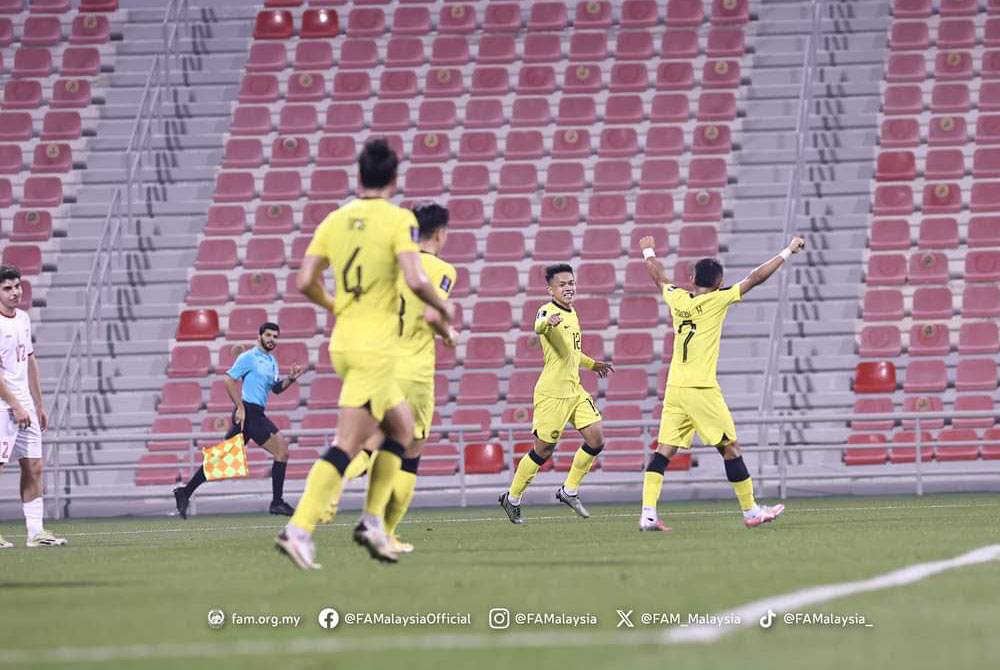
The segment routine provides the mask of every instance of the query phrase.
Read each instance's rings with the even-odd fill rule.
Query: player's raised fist
[[[655,249],[655,238],[652,236],[643,236],[639,241],[639,245],[641,250],[650,249]]]
[[[558,325],[562,322],[562,317],[558,313],[554,313],[548,317],[547,322],[550,326],[554,327]]]
[[[794,254],[798,253],[805,248],[805,241],[803,237],[799,236],[794,236],[788,246],[789,251]]]

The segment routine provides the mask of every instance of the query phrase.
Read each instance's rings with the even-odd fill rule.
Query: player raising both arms
[[[556,492],[556,499],[572,508],[580,517],[588,518],[589,514],[579,499],[578,488],[604,446],[601,416],[592,398],[580,383],[579,370],[581,364],[604,378],[615,370],[611,363],[596,361],[582,352],[582,336],[578,317],[572,306],[576,295],[576,283],[572,267],[564,264],[546,267],[545,275],[552,300],[538,310],[533,328],[540,338],[545,365],[534,389],[533,433],[535,437],[533,449],[519,462],[509,490],[500,495],[499,503],[513,524],[522,524],[521,497],[539,470],[552,455],[567,423],[573,425],[583,436],[585,443],[577,450],[564,483]]]
[[[656,509],[668,460],[680,449],[689,449],[695,431],[705,445],[715,446],[723,458],[727,477],[732,485],[743,513],[745,526],[752,527],[772,521],[784,511],[784,505],[760,506],[755,501],[752,481],[738,446],[735,425],[718,383],[716,373],[723,323],[729,308],[751,289],[765,281],[784,264],[789,257],[803,249],[804,239],[796,236],[782,252],[755,269],[739,284],[722,289],[723,268],[715,259],[704,258],[696,263],[693,278],[694,290],[689,292],[670,283],[662,264],[655,258],[653,237],[641,238],[640,244],[647,269],[669,307],[676,332],[660,424],[657,448],[646,469],[642,498],[642,510],[639,527],[643,531],[668,531],[657,515]]]
[[[396,534],[396,528],[406,513],[414,493],[421,451],[429,433],[435,408],[434,379],[436,356],[434,339],[437,332],[447,346],[455,346],[458,334],[440,319],[437,312],[430,308],[400,279],[401,304],[400,309],[400,340],[396,370],[398,382],[414,417],[414,440],[407,450],[395,480],[385,513],[385,529],[396,553],[410,553],[414,546],[400,541]],[[437,257],[447,239],[448,209],[436,204],[425,204],[413,209],[419,228],[420,258],[424,271],[443,299],[447,298],[454,287],[456,272],[454,266]],[[357,478],[368,468],[370,456],[381,442],[382,436],[378,433],[369,439],[364,448],[353,460],[345,473],[345,479]],[[329,512],[321,519],[321,523],[332,522],[339,504],[339,497],[332,502]]]
[[[26,547],[65,546],[66,540],[55,536],[43,528],[43,459],[41,434],[47,427],[48,420],[42,398],[39,368],[34,353],[30,319],[27,313],[17,308],[22,299],[21,272],[13,266],[3,265],[0,269],[0,369],[0,468],[9,460],[18,460],[20,468],[20,491],[27,532]],[[0,550],[15,546],[0,536]]]
[[[397,380],[396,365],[399,344],[400,304],[399,278],[401,270],[407,286],[448,324],[454,316],[454,306],[442,299],[424,272],[418,252],[419,230],[412,212],[389,203],[396,186],[398,158],[384,139],[368,140],[359,156],[359,197],[328,215],[318,228],[304,256],[297,280],[298,289],[312,302],[333,312],[336,317],[330,348],[333,367],[344,383],[339,397],[338,446],[330,447],[311,469],[295,514],[276,540],[277,545],[300,569],[318,568],[312,537],[316,524],[342,489],[345,471],[364,443],[381,428],[385,437],[372,460],[363,515],[353,534],[356,542],[367,548],[373,558],[394,563],[399,557],[384,529],[384,512],[407,448],[413,440],[414,420]],[[336,297],[328,293],[322,275],[329,266],[336,281]]]

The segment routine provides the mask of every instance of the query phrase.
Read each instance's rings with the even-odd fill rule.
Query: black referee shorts
[[[242,428],[235,423],[235,408],[231,417],[231,427],[225,438],[229,439],[242,432],[245,443],[251,440],[262,446],[275,434],[280,431],[264,413],[264,407],[256,404],[244,402],[245,416]]]

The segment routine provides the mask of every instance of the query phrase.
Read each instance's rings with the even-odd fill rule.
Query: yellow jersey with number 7
[[[409,251],[417,252],[418,225],[412,212],[379,198],[359,198],[330,213],[318,227],[305,255],[326,257],[335,281],[335,324],[330,347],[330,351],[377,351],[385,355],[391,355],[399,342],[400,275],[397,254]]]
[[[741,288],[737,285],[697,295],[692,294],[677,286],[668,285],[663,288],[663,298],[671,310],[674,332],[674,344],[667,382],[667,386],[712,388],[718,387],[717,366],[723,322],[731,305],[741,300]]]

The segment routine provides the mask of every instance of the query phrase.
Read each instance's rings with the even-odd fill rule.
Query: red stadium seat
[[[903,411],[907,413],[940,413],[943,409],[943,404],[942,399],[938,396],[911,396],[904,397]],[[920,425],[922,429],[937,430],[943,427],[944,423],[943,419],[938,418],[936,419],[922,419]],[[913,419],[904,419],[902,422],[904,428],[910,430],[915,429],[917,422]]]
[[[462,36],[441,36],[435,38],[432,44],[431,55],[431,64],[437,66],[453,65],[459,66],[465,65],[470,62],[470,57],[467,39]]]
[[[960,359],[956,369],[956,378],[955,387],[959,392],[972,391],[984,391],[995,392],[998,384],[998,375],[995,362],[990,359]]]
[[[908,353],[912,356],[946,356],[949,350],[949,338],[948,329],[940,324],[915,324],[911,327]]]
[[[905,219],[878,219],[872,222],[870,242],[870,248],[877,251],[900,250],[908,250],[911,244],[909,228],[909,222]]]
[[[198,382],[189,381],[189,382],[166,382],[162,389],[161,398],[156,410],[160,414],[191,414],[197,411],[201,405],[202,397],[201,390]]]
[[[689,90],[693,88],[694,82],[694,75],[693,68],[690,62],[675,61],[662,63],[657,67],[656,82],[656,89],[662,91],[668,91]]]
[[[973,61],[972,56],[969,52],[957,51],[939,51],[935,59],[934,72],[934,78],[938,81],[966,81],[971,79],[973,74]],[[988,51],[983,58],[983,77],[990,77],[990,70],[993,64]]]
[[[135,486],[173,485],[181,480],[181,464],[177,455],[171,453],[141,454],[138,461],[135,476]]]
[[[901,291],[894,289],[866,290],[863,305],[863,320],[867,322],[882,321],[897,321],[903,319],[903,296]]]
[[[393,15],[392,31],[393,35],[424,35],[430,32],[432,25],[430,13],[428,9],[423,7],[404,7],[397,8]]]
[[[41,273],[43,268],[41,251],[38,246],[30,245],[17,245],[9,244],[3,248],[2,257],[2,263],[5,265],[12,265],[18,268],[23,275],[36,275]]]
[[[1000,428],[991,428],[983,432],[983,441],[980,452],[981,456],[984,460],[993,460],[1000,459]]]
[[[704,12],[701,0],[669,0],[667,4],[666,17],[666,22],[669,27],[697,27],[704,21]]]
[[[963,116],[940,116],[932,119],[929,125],[928,143],[932,146],[952,146],[964,144],[967,138],[967,125]]]
[[[520,7],[518,3],[496,2],[491,2],[486,6],[483,24],[484,31],[491,32],[515,32],[519,31],[522,24]]]
[[[337,37],[339,30],[339,22],[337,13],[332,10],[321,8],[319,9],[309,9],[303,12],[300,35],[301,39],[332,39]],[[355,21],[354,13],[361,10],[352,10],[350,18],[351,22]],[[291,37],[290,33],[282,37]],[[377,10],[380,14],[382,10]],[[258,26],[260,20],[258,17]]]
[[[490,222],[492,226],[501,227],[524,228],[530,225],[532,221],[532,207],[530,198],[517,196],[500,196],[494,201],[493,212]],[[478,227],[482,225],[481,217],[479,223]],[[481,210],[477,215],[482,216]]]
[[[190,418],[182,417],[168,417],[162,416],[154,419],[150,431],[153,435],[189,433],[194,433]],[[147,442],[147,450],[152,451],[186,451],[192,448],[192,441],[182,439],[176,440],[160,440]]]
[[[645,63],[639,63],[619,62],[611,67],[609,91],[613,94],[630,93],[640,93],[645,91],[649,84],[649,75]],[[642,117],[643,109],[635,110],[635,96],[622,96],[621,101],[615,105],[610,105],[610,98],[608,107],[620,118],[629,115]],[[587,73],[590,80],[599,80],[596,75],[590,75],[591,68],[586,67]],[[578,75],[581,70],[577,68]]]
[[[226,334],[226,340],[252,340],[257,338],[260,325],[269,320],[266,309],[261,308],[235,308],[230,312]]]
[[[514,37],[510,35],[500,35],[484,34],[479,41],[478,55],[477,62],[484,64],[508,64],[513,62],[516,57],[516,45]]]
[[[418,467],[418,476],[452,476],[459,470],[459,461],[458,448],[451,444],[425,444],[422,450],[422,457]]]
[[[961,323],[958,350],[961,355],[972,354],[994,354],[1000,351],[1000,338],[998,338],[998,328],[996,323],[992,321],[973,321]]]
[[[894,446],[889,451],[889,461],[894,464],[909,463],[915,462],[917,454],[917,446],[899,447]],[[923,462],[931,462],[933,455],[933,437],[930,432],[920,431],[920,455]],[[914,431],[900,431],[893,436],[892,440],[893,444],[903,444],[910,443],[915,445],[918,433]]]
[[[203,345],[193,345],[189,346],[176,346],[171,351],[166,375],[171,378],[186,377],[202,377],[208,374],[211,367],[211,357],[208,347]]]
[[[946,287],[927,287],[923,286],[916,289],[913,294],[913,306],[912,315],[915,320],[950,319],[953,313],[952,297],[951,290]]]
[[[648,333],[633,333],[621,332],[615,337],[613,360],[616,364],[646,364],[652,362],[654,356],[652,335]]]
[[[342,381],[339,377],[331,376],[316,376],[311,381],[309,385],[309,398],[307,402],[308,410],[336,409],[339,405],[339,398],[342,385]]]
[[[535,334],[519,336],[516,342],[514,356],[513,360],[515,367],[541,368],[543,364],[543,360],[541,346],[538,338]]]
[[[697,30],[692,29],[683,29],[679,30],[668,30],[664,32],[660,44],[660,53],[663,58],[676,59],[692,59],[698,56],[700,50]]]
[[[483,442],[489,440],[491,436],[492,415],[489,409],[458,408],[453,413],[448,423],[452,426],[480,426],[481,430],[465,432],[463,434],[465,443],[476,442]],[[457,442],[459,435],[457,430],[449,430],[449,436]]]
[[[508,332],[512,326],[512,315],[509,301],[478,301],[474,304],[472,327],[476,332]]]
[[[214,340],[220,333],[218,313],[211,309],[182,310],[175,338],[179,341]]]
[[[53,72],[52,55],[48,48],[34,47],[21,47],[15,51],[12,76],[23,78],[43,78],[48,76]]]
[[[717,230],[714,226],[688,225],[680,229],[678,245],[678,256],[715,256],[718,252],[718,243]]]
[[[966,49],[974,47],[976,43],[976,29],[972,20],[964,19],[947,19],[940,21],[938,26],[937,41],[938,48],[953,49]]]
[[[965,278],[967,282],[995,282],[1000,281],[1000,252],[991,250],[977,250],[967,252],[965,262]]]
[[[28,242],[44,242],[52,237],[52,221],[50,211],[22,210],[15,213],[12,232],[11,230],[10,241],[15,243]]]
[[[983,412],[993,412],[995,407],[993,398],[989,395],[959,395],[955,400],[954,407],[955,413],[968,411]],[[952,418],[952,426],[957,429],[979,429],[992,428],[995,424],[995,419],[991,416],[979,418],[961,418],[956,416]]]
[[[979,452],[979,439],[975,430],[969,429],[944,429],[938,435],[938,445],[934,453],[936,460],[941,461],[957,461],[976,460]],[[960,442],[967,443],[960,446],[950,446],[949,443]]]
[[[538,377],[538,372],[535,370],[517,370],[511,374],[508,384],[506,399],[508,403],[529,403],[533,401],[534,386]]]
[[[254,39],[288,39],[292,37],[294,29],[294,25],[291,12],[283,10],[266,10],[258,13],[255,24],[254,35]]]
[[[899,355],[901,351],[901,338],[899,328],[894,325],[884,325],[882,326],[866,326],[861,330],[859,353],[862,357],[894,357]]]
[[[609,377],[606,397],[608,401],[641,400],[647,398],[649,382],[646,371],[642,369],[619,369]]]
[[[894,364],[890,362],[861,362],[856,367],[854,385],[855,393],[892,393],[896,387],[896,369]]]
[[[95,47],[68,47],[63,52],[60,71],[61,76],[96,77],[100,73],[101,67],[100,51]]]
[[[918,360],[910,362],[907,368],[903,388],[908,393],[935,393],[944,391],[947,384],[947,375],[945,363],[940,360]]]
[[[480,336],[476,335],[468,338],[464,364],[466,369],[495,369],[504,365],[505,361],[505,345],[502,337],[494,336]]]
[[[909,260],[909,265],[907,274],[909,283],[913,285],[924,284],[945,284],[948,280],[948,263],[947,256],[941,252],[928,252],[913,253]]]
[[[853,414],[892,414],[894,410],[892,399],[887,397],[877,398],[859,398],[854,401]],[[895,423],[891,417],[886,419],[857,420],[851,421],[851,430],[856,431],[891,431]]]
[[[923,54],[918,52],[890,53],[887,69],[887,82],[892,83],[921,83],[927,76],[926,63]]]
[[[567,230],[540,230],[536,237],[532,254],[533,259],[541,261],[567,261],[573,256],[574,250],[572,233]]]
[[[491,405],[496,403],[499,398],[499,381],[494,373],[479,373],[467,372],[461,377],[457,399],[460,405],[472,404],[477,405]]]
[[[890,47],[893,51],[924,50],[928,48],[930,41],[928,26],[925,22],[897,21],[892,24],[889,42]]]
[[[847,445],[857,445],[853,448],[849,447],[844,452],[844,463],[849,466],[858,465],[880,465],[886,462],[888,454],[886,448],[859,448],[863,445],[883,445],[886,441],[885,435],[876,433],[854,433],[848,436]]]
[[[63,202],[63,193],[62,180],[58,177],[31,176],[24,181],[23,192],[21,203],[21,207],[36,207],[40,208],[59,207]]]
[[[967,285],[963,291],[962,314],[963,318],[993,318],[1000,317],[1000,288],[989,285],[983,286]]]
[[[926,218],[921,221],[918,237],[918,247],[922,249],[952,249],[957,247],[959,243],[958,224],[957,220],[953,218]],[[911,284],[913,280],[913,267],[915,263],[919,265],[919,274],[924,277],[929,273],[935,273],[939,277],[943,275],[947,279],[947,264],[940,266],[941,254],[932,255],[933,263],[922,254],[915,254],[910,258],[911,268]]]
[[[190,305],[222,305],[229,301],[229,285],[227,275],[215,274],[197,275],[192,276],[186,302]]]
[[[620,233],[615,228],[589,228],[584,231],[581,253],[581,258],[585,260],[616,259],[622,254]],[[570,237],[568,247],[570,255],[573,253],[572,237]]]
[[[607,300],[603,298],[578,298],[573,305],[578,315],[582,329],[587,330],[602,330],[608,327],[610,323],[610,309]]]
[[[465,446],[465,474],[495,474],[501,472],[504,468],[504,451],[501,445],[493,443],[481,444],[476,443]]]
[[[282,329],[281,333],[284,337],[293,338],[310,338],[320,331],[317,320],[316,308],[311,305],[307,306],[288,306],[280,308],[278,312],[278,323]]]
[[[263,235],[282,235],[290,233],[295,229],[294,216],[291,206],[287,204],[275,204],[263,205],[256,207],[253,228],[254,236]],[[282,243],[282,259],[283,257],[283,241]],[[254,252],[259,254],[259,249]]]
[[[916,119],[904,118],[888,118],[882,121],[880,136],[880,143],[882,147],[891,148],[916,147],[919,142],[919,124]]]
[[[881,254],[869,256],[868,268],[866,282],[870,286],[903,285],[906,280],[906,268],[907,260],[904,254]]]
[[[525,256],[524,234],[519,231],[491,231],[486,237],[485,259],[489,262],[519,261]]]
[[[688,185],[694,188],[723,188],[727,182],[727,172],[725,159],[717,158],[698,157],[691,159],[689,166]]]

